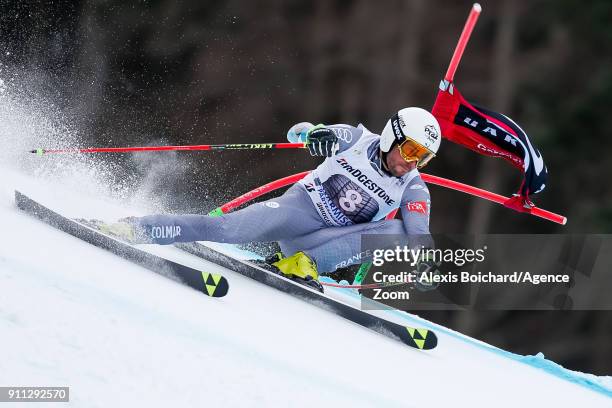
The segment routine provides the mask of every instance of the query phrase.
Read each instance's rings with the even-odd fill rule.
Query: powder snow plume
[[[0,64],[0,140],[4,141],[0,152],[0,166],[5,167],[54,185],[61,185],[77,192],[107,198],[130,207],[139,208],[149,212],[164,211],[170,196],[164,188],[179,183],[188,168],[185,160],[175,153],[153,154],[145,153],[126,155],[51,154],[40,156],[29,152],[38,148],[50,149],[88,147],[84,130],[79,129],[77,124],[82,122],[63,111],[56,102],[42,91],[34,89],[32,84],[26,85],[17,77],[6,72]],[[163,143],[164,139],[156,138],[150,144]],[[115,138],[121,141],[121,134]]]

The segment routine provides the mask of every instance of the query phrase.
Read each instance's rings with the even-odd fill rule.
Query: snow
[[[224,274],[231,284],[228,296],[218,299],[208,297],[50,227],[14,208],[13,191],[16,187],[40,201],[70,215],[112,218],[144,210],[129,210],[100,199],[72,192],[57,184],[43,183],[10,169],[1,169],[0,220],[4,233],[0,235],[0,340],[4,352],[0,362],[0,385],[70,386],[71,406],[96,407],[117,406],[399,406],[403,407],[436,406],[573,406],[610,407],[611,398],[499,353],[446,329],[439,331],[439,347],[429,352],[417,351],[292,297],[172,247],[145,246],[148,250],[193,267]],[[437,326],[406,314],[380,311],[390,319]]]

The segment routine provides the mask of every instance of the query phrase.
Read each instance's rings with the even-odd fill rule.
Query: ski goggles
[[[425,166],[435,155],[435,154],[425,147],[412,139],[408,137],[400,144],[398,144],[398,149],[403,159],[408,162],[416,161],[419,169]]]

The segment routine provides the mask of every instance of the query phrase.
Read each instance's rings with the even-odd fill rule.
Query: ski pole
[[[320,281],[319,283],[324,286],[339,288],[348,289],[356,289],[360,290],[367,289],[373,289],[386,288],[395,286],[399,286],[411,283],[407,281],[399,282],[386,282],[367,284],[356,283],[350,284],[331,283],[329,282]]]
[[[455,73],[459,64],[474,27],[481,12],[482,8],[478,3],[474,3],[465,24],[452,57],[448,68],[444,78],[449,83],[453,81]]]
[[[307,143],[252,143],[248,144],[221,144],[199,145],[165,146],[120,147],[98,148],[53,149],[42,149],[42,148],[31,150],[30,153],[34,153],[38,155],[66,153],[118,153],[148,151],[202,151],[235,150],[272,149],[292,149],[307,148]]]

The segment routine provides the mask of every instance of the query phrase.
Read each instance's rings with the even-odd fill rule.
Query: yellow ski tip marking
[[[202,271],[203,282],[206,289],[206,294],[207,292],[209,296],[213,296],[221,277],[220,275],[211,274],[207,272]],[[209,278],[212,277],[214,284],[209,284]]]
[[[222,275],[218,274],[214,274],[207,272],[201,271],[202,276],[205,289],[209,296],[213,296],[215,292],[223,277]]]
[[[221,275],[217,274],[213,274],[212,276],[216,286],[217,285],[218,285],[222,277]]]
[[[424,329],[417,329],[418,333],[420,334],[423,339],[426,339],[428,335],[429,331],[430,330]]]
[[[425,345],[426,339],[428,337],[429,331],[428,329],[417,329],[406,326],[406,328],[411,338],[414,343],[419,349],[423,349]]]

